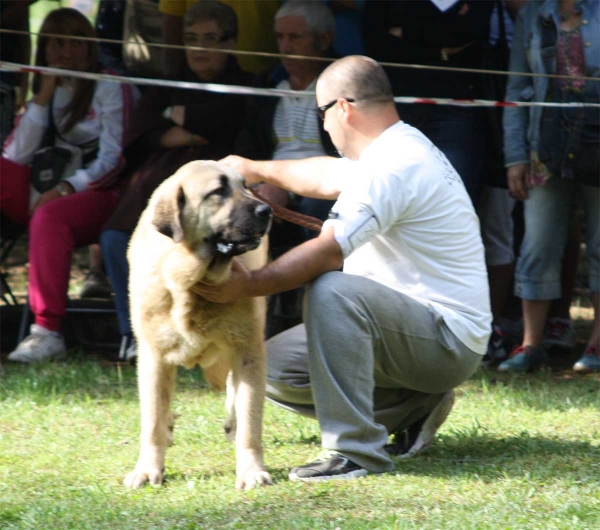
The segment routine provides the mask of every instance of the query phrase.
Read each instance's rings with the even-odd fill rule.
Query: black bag
[[[44,193],[57,185],[64,177],[65,170],[69,165],[73,157],[73,153],[69,150],[65,148],[54,146],[50,146],[38,150],[34,155],[31,165],[31,183],[36,191],[40,193]]]
[[[69,165],[73,157],[73,153],[69,150],[65,148],[55,146],[56,140],[58,133],[53,116],[53,102],[54,98],[52,96],[49,106],[49,126],[44,135],[42,142],[42,146],[34,155],[31,164],[31,183],[36,191],[40,193],[44,193],[54,187],[63,179],[65,170]]]
[[[53,116],[53,97],[49,105],[49,126],[44,136],[41,148],[34,154],[31,164],[31,184],[37,192],[43,193],[53,188],[64,178],[73,174],[75,170],[81,167],[85,167],[97,157],[99,142],[98,138],[80,146],[75,146],[64,140],[58,131]],[[63,145],[56,145],[58,139]]]

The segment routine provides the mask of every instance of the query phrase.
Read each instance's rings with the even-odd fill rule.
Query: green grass
[[[276,483],[272,487],[246,492],[234,490],[234,448],[224,440],[221,427],[224,414],[224,396],[208,391],[199,371],[180,371],[174,409],[180,416],[176,422],[175,445],[168,450],[166,482],[162,487],[130,491],[121,485],[122,478],[134,466],[138,451],[139,418],[134,368],[100,364],[77,355],[73,361],[51,365],[28,367],[5,365],[0,387],[0,529],[192,529],[196,528],[315,529],[467,529],[472,528],[591,529],[600,527],[600,384],[596,376],[571,379],[546,373],[503,377],[481,371],[459,389],[455,410],[440,431],[436,444],[428,452],[409,461],[398,461],[395,473],[336,483],[308,484],[289,483],[286,478],[289,467],[309,460],[320,450],[318,425],[267,403],[264,434],[266,464]]]

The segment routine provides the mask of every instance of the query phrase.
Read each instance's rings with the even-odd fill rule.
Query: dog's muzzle
[[[265,203],[259,203],[254,210],[254,220],[256,224],[257,231],[248,237],[243,237],[239,239],[217,239],[216,244],[216,251],[227,256],[236,256],[255,249],[259,246],[263,236],[269,232],[272,222],[272,208]]]

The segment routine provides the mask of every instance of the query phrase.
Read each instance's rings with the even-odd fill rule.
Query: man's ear
[[[153,227],[162,234],[173,239],[176,244],[180,242],[184,239],[183,220],[183,210],[185,206],[186,198],[182,187],[178,185],[175,193],[166,195],[160,198],[155,207],[152,222]]]

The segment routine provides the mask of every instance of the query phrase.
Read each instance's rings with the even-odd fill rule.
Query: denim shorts
[[[538,186],[529,190],[529,197],[524,204],[525,234],[516,268],[515,281],[515,295],[525,300],[548,300],[562,298],[561,275],[563,255],[567,237],[569,216],[576,200],[581,198],[586,220],[586,243],[589,266],[589,286],[592,293],[599,293],[600,243],[600,187],[587,186],[561,178],[551,178],[542,186]]]

